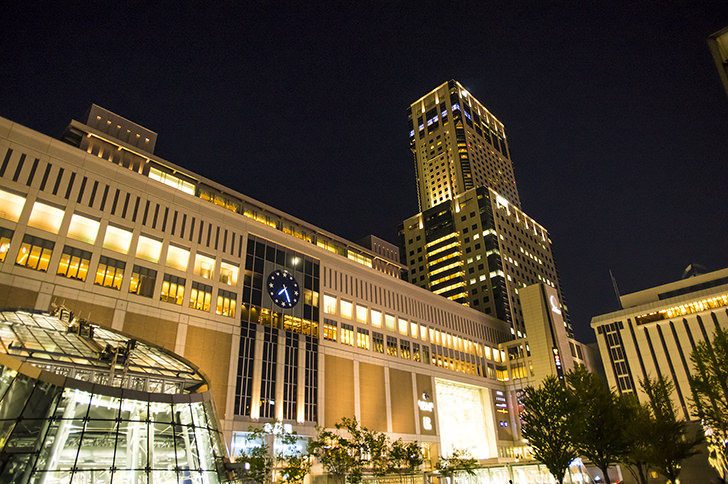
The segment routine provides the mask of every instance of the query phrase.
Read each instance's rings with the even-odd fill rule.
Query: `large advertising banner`
[[[454,449],[469,451],[472,456],[478,459],[485,459],[497,456],[496,433],[494,427],[493,407],[490,394],[488,389],[435,378],[436,396],[442,454],[446,456],[451,454]]]

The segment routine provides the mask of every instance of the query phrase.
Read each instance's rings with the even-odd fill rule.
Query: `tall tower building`
[[[481,186],[493,189],[513,205],[521,208],[503,124],[455,80],[449,80],[413,103],[408,110],[410,147],[414,154],[420,210],[424,211],[472,188]]]
[[[405,220],[399,230],[402,262],[408,266],[406,278],[409,282],[510,323],[513,336],[520,338],[526,333],[518,290],[533,284],[542,283],[555,289],[559,297],[567,334],[572,333],[553,257],[548,231],[522,211],[503,125],[457,81],[449,80],[413,103],[409,108],[410,143],[414,156],[419,199],[421,212]]]

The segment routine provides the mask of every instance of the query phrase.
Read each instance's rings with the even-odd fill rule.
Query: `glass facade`
[[[184,362],[161,350],[141,343],[128,345],[129,338],[92,326],[79,326],[48,315],[4,312],[0,316],[0,445],[3,457],[0,461],[0,482],[59,484],[64,483],[169,483],[212,484],[226,481],[223,469],[224,446],[209,392],[195,393],[194,389],[206,384],[199,374]],[[156,369],[157,392],[140,391],[138,373],[145,370],[150,373]],[[109,362],[105,356],[110,350],[100,342],[117,342],[115,357]],[[121,369],[129,378],[115,378],[112,374]],[[176,377],[185,371],[190,372],[182,378]],[[103,375],[112,377],[103,384]],[[172,384],[162,384],[168,377]]]

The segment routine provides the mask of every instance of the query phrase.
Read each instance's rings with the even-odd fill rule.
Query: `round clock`
[[[282,270],[275,270],[268,276],[267,283],[268,294],[276,305],[282,308],[292,308],[298,303],[300,296],[300,288],[298,283],[293,276],[288,271]]]

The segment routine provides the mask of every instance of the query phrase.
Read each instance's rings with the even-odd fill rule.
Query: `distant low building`
[[[619,297],[624,309],[594,317],[590,323],[596,334],[600,352],[609,385],[621,392],[635,392],[644,399],[639,382],[648,376],[652,377],[665,376],[675,384],[674,402],[686,419],[695,418],[689,404],[691,393],[688,378],[692,368],[690,356],[696,345],[711,338],[717,327],[728,328],[728,269],[722,269],[654,287]],[[687,274],[697,273],[693,270]]]

